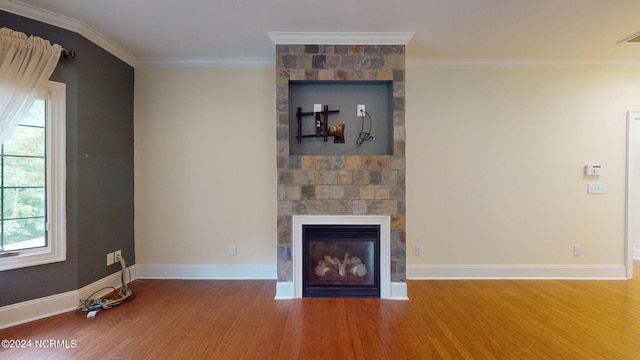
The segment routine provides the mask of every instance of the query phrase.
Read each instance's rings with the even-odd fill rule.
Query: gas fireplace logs
[[[337,257],[332,257],[326,254],[323,259],[319,260],[317,265],[315,268],[315,275],[320,276],[334,275],[343,276],[351,275],[358,276],[365,276],[367,273],[367,268],[360,258],[356,257],[349,257],[349,253],[345,253],[342,263]]]

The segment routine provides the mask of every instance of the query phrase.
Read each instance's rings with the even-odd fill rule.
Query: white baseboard
[[[136,264],[136,279],[199,279],[222,280],[275,280],[277,277],[277,270],[276,266],[224,266],[198,265],[144,265]]]
[[[596,265],[580,266],[568,265],[564,266],[552,265],[521,265],[490,266],[464,265],[457,266],[437,265],[433,266],[421,265],[409,265],[407,268],[407,279],[412,280],[432,280],[479,279],[580,279],[588,280],[591,279],[603,280],[616,279],[626,279],[626,268],[622,265]]]
[[[72,291],[27,301],[2,307],[0,307],[0,329],[6,328],[32,321],[75,310],[79,304],[79,301],[89,298],[94,293],[94,297],[104,295],[111,291],[112,289],[99,290],[109,287],[115,287],[117,288],[121,286],[121,272],[117,272],[77,290]],[[133,279],[135,264],[129,270]]]

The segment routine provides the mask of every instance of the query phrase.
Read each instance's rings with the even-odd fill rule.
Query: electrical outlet
[[[314,104],[313,107],[313,111],[316,112],[321,112],[322,110],[322,104]]]
[[[112,252],[107,254],[107,266],[113,265],[115,261],[114,258],[114,253]]]
[[[114,259],[117,263],[119,261],[119,257],[122,257],[122,251],[120,250],[116,250],[114,253]]]
[[[581,256],[582,252],[582,250],[581,245],[574,245],[573,248],[573,255],[576,256]]]
[[[418,256],[423,256],[423,245],[416,245],[415,250],[415,255]]]
[[[359,104],[361,105],[357,105],[357,116],[364,116],[365,114],[365,105],[363,104]]]
[[[237,254],[237,249],[236,245],[231,245],[229,248],[229,255],[232,256],[236,256]]]

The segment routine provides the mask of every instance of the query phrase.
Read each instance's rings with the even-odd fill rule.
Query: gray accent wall
[[[133,99],[135,69],[76,33],[9,13],[0,11],[0,26],[44,38],[76,51],[76,59],[62,59],[50,80],[66,83],[66,98],[67,226],[67,261],[0,272],[0,307],[78,289],[121,270],[118,264],[106,267],[106,253],[121,249],[128,265],[135,264],[134,237]]]

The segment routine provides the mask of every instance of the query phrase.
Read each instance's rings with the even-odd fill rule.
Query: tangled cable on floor
[[[118,260],[122,268],[121,279],[122,286],[119,291],[114,287],[106,287],[99,290],[90,295],[86,300],[80,300],[80,304],[76,309],[77,313],[84,311],[84,312],[88,312],[87,317],[88,318],[94,317],[98,311],[119,305],[134,299],[136,294],[130,289],[125,281],[125,274],[127,270],[126,262],[122,256],[118,256]],[[103,297],[99,297],[95,299],[92,299],[95,295],[108,289],[112,289],[113,291]],[[130,281],[130,273],[129,275],[129,283]]]

